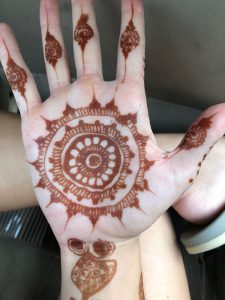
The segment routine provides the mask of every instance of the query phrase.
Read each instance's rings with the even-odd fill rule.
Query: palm
[[[80,240],[91,241],[101,239],[115,241],[136,236],[149,227],[190,185],[196,175],[198,164],[209,149],[224,133],[223,104],[208,109],[191,128],[178,148],[169,154],[160,150],[156,144],[151,130],[146,103],[143,77],[144,35],[142,6],[139,1],[122,0],[122,11],[123,15],[116,81],[107,83],[102,81],[100,54],[93,9],[89,1],[78,2],[73,0],[74,46],[78,80],[71,85],[63,41],[58,19],[56,3],[42,0],[41,21],[47,72],[52,96],[42,105],[31,76],[13,44],[13,39],[9,29],[2,31],[3,39],[0,46],[5,50],[2,62],[16,97],[22,117],[22,130],[24,143],[30,165],[35,191],[40,204],[60,244],[65,245],[68,239],[74,236]]]
[[[33,181],[37,197],[44,212],[61,244],[66,242],[66,237],[70,234],[76,234],[81,240],[105,238],[107,236],[110,240],[135,236],[147,228],[162,211],[166,209],[164,205],[156,210],[152,204],[157,198],[148,186],[150,172],[156,157],[159,158],[160,152],[155,150],[156,146],[152,147],[151,133],[145,101],[145,97],[143,85],[128,81],[122,84],[118,82],[105,83],[93,77],[88,77],[74,83],[70,86],[59,90],[43,104],[32,112],[29,116],[24,118],[22,126],[24,143],[30,163]],[[42,195],[47,190],[50,195]],[[147,122],[142,122],[144,117]],[[161,168],[157,168],[159,173]],[[83,228],[82,233],[79,228]]]

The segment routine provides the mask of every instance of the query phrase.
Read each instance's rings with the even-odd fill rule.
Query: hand
[[[202,224],[207,223],[215,218],[224,210],[225,202],[225,157],[224,153],[225,143],[225,139],[223,138],[217,143],[209,154],[206,158],[197,178],[195,180],[192,185],[178,200],[174,207],[180,215],[190,222],[198,224]]]
[[[22,58],[12,33],[6,24],[0,24],[0,56],[2,64],[12,88],[22,117],[22,134],[36,195],[43,211],[61,247],[67,244],[71,237],[92,242],[99,240],[121,241],[137,236],[148,227],[189,188],[196,175],[203,157],[209,152],[212,145],[223,135],[225,126],[224,104],[214,106],[205,111],[188,131],[180,145],[170,153],[166,153],[157,146],[150,127],[144,87],[144,55],[145,43],[144,39],[143,10],[140,0],[122,0],[122,23],[118,54],[117,79],[112,82],[103,82],[98,32],[91,0],[73,1],[74,52],[77,72],[77,81],[71,84],[65,48],[61,31],[56,0],[43,0],[41,4],[41,25],[46,66],[51,95],[42,105],[32,76]]]

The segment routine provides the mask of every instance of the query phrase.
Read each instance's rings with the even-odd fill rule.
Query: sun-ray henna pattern
[[[132,10],[131,18],[129,21],[129,22],[121,36],[120,42],[120,46],[125,59],[125,66],[124,77],[123,82],[124,82],[126,75],[126,66],[128,57],[131,51],[137,47],[139,45],[140,41],[140,36],[133,22],[134,11],[133,2],[132,0],[131,0]]]
[[[74,40],[77,42],[81,49],[82,53],[83,68],[85,68],[84,59],[84,52],[86,45],[90,39],[94,36],[94,32],[92,28],[88,23],[89,18],[88,15],[83,13],[82,4],[81,6],[81,15],[78,21],[74,31]]]
[[[82,300],[87,300],[94,295],[101,291],[104,287],[110,283],[114,276],[116,272],[117,268],[117,263],[115,259],[105,259],[112,255],[115,250],[115,244],[107,241],[100,240],[92,244],[88,244],[84,242],[74,238],[69,240],[68,241],[68,247],[72,252],[80,257],[76,263],[71,273],[71,278],[76,287],[78,288],[82,295]]]
[[[144,290],[143,281],[143,276],[141,272],[141,274],[139,284],[139,300],[145,300]]]
[[[39,173],[40,179],[36,187],[49,190],[51,197],[49,205],[55,203],[62,203],[66,207],[68,218],[68,222],[71,217],[79,213],[88,217],[94,226],[101,216],[110,215],[117,218],[121,221],[124,209],[129,207],[133,208],[140,209],[138,194],[143,191],[149,190],[148,183],[145,177],[145,173],[155,163],[146,159],[146,145],[149,137],[143,135],[138,132],[136,124],[137,120],[137,113],[124,115],[121,115],[113,99],[103,107],[94,96],[89,106],[76,109],[67,105],[61,118],[54,120],[48,120],[44,118],[48,132],[47,136],[40,137],[35,140],[38,145],[39,153],[37,160],[32,163]],[[132,152],[130,148],[132,144]]]

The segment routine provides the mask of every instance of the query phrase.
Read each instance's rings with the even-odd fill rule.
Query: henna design
[[[67,105],[61,118],[54,120],[50,120],[44,119],[46,124],[46,129],[50,132],[47,136],[36,139],[39,151],[38,159],[32,163],[40,175],[40,179],[36,187],[45,189],[46,188],[50,191],[51,197],[49,205],[55,203],[61,203],[66,206],[68,218],[67,223],[70,218],[78,213],[87,216],[94,226],[101,216],[109,214],[113,217],[117,218],[121,221],[124,209],[129,207],[133,208],[140,209],[139,204],[138,193],[149,189],[145,174],[154,163],[154,161],[148,161],[145,156],[146,154],[145,148],[149,137],[139,133],[136,126],[136,121],[137,113],[133,114],[121,115],[113,99],[103,108],[94,96],[92,101],[87,107],[75,109]],[[138,165],[138,169],[134,171],[130,168],[134,160]],[[133,145],[136,155],[130,150],[130,145]],[[50,168],[45,167],[50,164]],[[124,191],[119,194],[118,191]]]
[[[70,250],[77,255],[81,256],[76,263],[71,273],[71,278],[73,282],[82,294],[82,300],[87,300],[94,295],[101,291],[113,278],[116,272],[117,266],[116,260],[108,259],[104,258],[108,257],[114,253],[115,249],[115,245],[110,242],[100,240],[92,244],[88,244],[77,239],[71,239],[67,241]],[[85,249],[81,254],[80,248]]]
[[[180,149],[189,150],[193,148],[197,148],[201,146],[204,143],[207,136],[207,130],[211,127],[212,121],[212,117],[213,119],[214,115],[211,116],[206,118],[202,118],[198,123],[192,125],[188,130],[186,134],[181,142],[179,146]]]
[[[131,51],[133,50],[139,45],[140,41],[140,36],[134,25],[133,21],[134,11],[133,5],[133,1],[131,0],[132,2],[132,13],[131,18],[129,22],[121,36],[120,42],[120,46],[125,59],[125,69],[123,82],[124,82],[126,74],[126,65],[128,57]]]
[[[84,14],[83,15],[82,4],[81,6],[81,15],[77,23],[76,27],[74,31],[74,39],[78,44],[80,46],[82,53],[83,68],[85,68],[84,63],[84,52],[86,45],[90,39],[94,36],[94,32],[90,25],[88,23],[89,18],[88,15]]]
[[[57,39],[47,30],[46,36],[45,39],[46,43],[45,46],[45,52],[46,60],[55,68],[56,65],[58,61],[62,56],[62,47]]]
[[[27,83],[27,79],[28,77],[26,71],[21,67],[17,64],[15,62],[11,57],[8,51],[8,59],[7,63],[6,76],[9,83],[12,89],[13,90],[17,90],[24,98],[26,102],[27,102],[25,94],[26,90],[25,85]]]
[[[170,159],[174,156],[179,152],[183,150],[189,150],[195,148],[197,148],[203,145],[206,139],[208,129],[210,129],[212,123],[212,119],[217,113],[214,114],[208,117],[200,119],[197,123],[193,124],[187,131],[187,132],[178,146],[177,149],[171,156],[167,155],[163,158],[166,159]],[[205,156],[206,157],[207,153]]]
[[[46,41],[45,48],[45,56],[48,63],[52,65],[52,66],[54,69],[58,61],[62,56],[63,49],[60,43],[49,31],[49,28],[48,13],[46,8],[47,24],[47,30],[45,40]],[[57,73],[56,74],[57,76]]]
[[[139,284],[139,300],[145,300],[144,290],[143,281],[143,276],[141,272],[141,274]]]

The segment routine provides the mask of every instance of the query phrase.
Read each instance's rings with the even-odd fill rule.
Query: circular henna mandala
[[[62,203],[67,207],[68,220],[73,216],[80,213],[88,217],[94,226],[102,215],[108,214],[121,220],[123,209],[130,207],[139,208],[138,192],[148,189],[147,181],[144,179],[145,173],[154,162],[148,161],[145,157],[145,149],[148,137],[142,135],[137,131],[136,122],[136,114],[121,115],[113,100],[104,107],[94,98],[89,106],[83,108],[75,109],[67,105],[62,117],[56,120],[50,120],[44,119],[46,123],[46,129],[50,132],[47,136],[36,139],[38,145],[39,151],[38,159],[32,163],[39,172],[40,178],[37,187],[50,190],[51,198],[50,204],[55,203]]]

